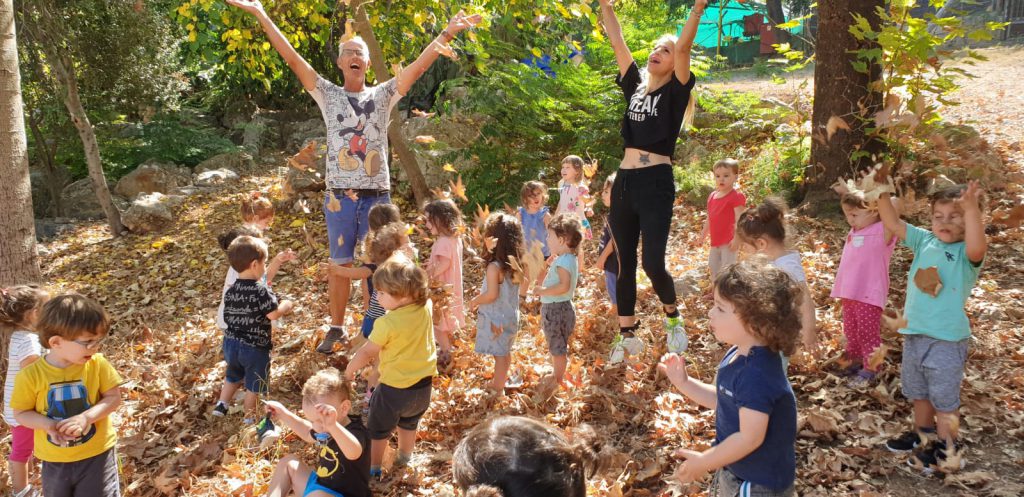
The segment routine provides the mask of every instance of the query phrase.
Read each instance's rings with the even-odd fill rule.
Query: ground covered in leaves
[[[113,338],[103,350],[126,379],[124,406],[115,415],[126,495],[261,495],[278,458],[289,450],[312,454],[294,435],[270,451],[258,452],[252,432],[242,429],[240,413],[219,419],[208,415],[223,380],[219,332],[213,320],[227,263],[214,238],[237,221],[236,192],[253,189],[279,193],[281,169],[272,169],[235,189],[193,196],[180,210],[176,225],[162,234],[110,239],[101,225],[86,225],[45,245],[44,267],[49,281],[60,290],[79,291],[100,300],[114,317]],[[990,252],[967,309],[973,325],[973,339],[963,388],[962,433],[968,445],[966,470],[943,479],[923,477],[880,446],[885,439],[909,427],[909,404],[900,397],[898,371],[901,340],[890,331],[884,338],[888,353],[877,385],[854,391],[833,373],[843,344],[838,303],[828,297],[847,227],[841,219],[807,218],[796,212],[791,219],[793,247],[801,251],[817,306],[824,358],[795,357],[790,373],[800,410],[797,490],[803,495],[1024,495],[1024,309],[1024,258],[1021,231],[993,224],[989,230]],[[581,318],[572,343],[568,385],[547,401],[535,395],[536,383],[549,367],[538,315],[525,314],[512,359],[525,387],[502,398],[490,399],[482,391],[492,368],[489,358],[472,353],[473,323],[460,335],[452,372],[436,378],[432,406],[424,419],[412,468],[390,473],[375,488],[376,495],[452,495],[450,460],[453,448],[467,429],[494,414],[522,414],[545,419],[562,427],[590,423],[616,454],[611,470],[592,481],[591,495],[698,495],[704,485],[681,488],[668,482],[676,464],[669,456],[676,447],[706,448],[713,439],[713,412],[701,410],[675,392],[654,367],[665,346],[654,294],[642,288],[643,341],[654,344],[632,368],[614,368],[603,364],[615,329],[596,271],[583,278],[576,304]],[[283,205],[269,235],[272,251],[294,248],[301,259],[285,266],[275,282],[275,290],[300,305],[276,336],[270,396],[296,408],[302,383],[316,369],[343,362],[342,353],[330,361],[314,351],[327,317],[326,284],[317,278],[317,265],[325,258],[323,217],[316,206],[308,214]],[[1008,78],[1004,71],[1014,70],[1012,56],[963,90],[964,107],[951,113],[955,119],[972,120],[1007,164],[990,194],[993,205],[1016,203],[1022,194],[1023,74]],[[707,329],[706,277],[684,301],[690,337],[691,374],[709,382],[724,350]],[[700,208],[679,204],[669,248],[669,270],[678,277],[691,270],[705,271],[706,250],[692,245],[703,219]],[[901,308],[910,252],[898,248],[892,267],[891,308]],[[482,275],[481,263],[466,260],[466,296],[476,295]],[[357,296],[348,317],[352,334],[358,332]]]

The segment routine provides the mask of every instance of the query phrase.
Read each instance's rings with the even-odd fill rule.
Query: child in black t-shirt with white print
[[[366,449],[369,442],[369,433],[359,420],[347,418],[351,407],[352,388],[337,369],[329,368],[319,371],[305,382],[302,393],[302,417],[275,401],[266,401],[266,411],[279,422],[287,426],[303,440],[316,445],[318,458],[316,467],[309,467],[295,454],[288,454],[279,461],[269,485],[267,496],[286,495],[293,491],[295,495],[308,495],[318,490],[331,496],[356,497],[369,497],[371,493],[369,487],[370,451]]]
[[[266,242],[250,236],[242,236],[235,239],[228,248],[228,258],[231,265],[239,274],[238,278],[224,295],[224,319],[227,325],[224,338],[223,349],[226,366],[226,376],[220,397],[213,410],[214,416],[224,416],[233,397],[244,380],[246,391],[244,402],[246,413],[245,423],[250,424],[257,409],[257,395],[268,393],[271,341],[271,322],[292,312],[293,303],[287,300],[279,302],[276,296],[261,279],[266,270],[265,264],[268,255]]]

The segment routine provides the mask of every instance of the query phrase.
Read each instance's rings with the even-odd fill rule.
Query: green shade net
[[[695,44],[704,47],[718,47],[719,14],[723,12],[722,23],[722,45],[728,45],[750,40],[755,37],[744,36],[744,18],[758,13],[766,15],[765,5],[751,2],[741,3],[734,0],[729,2],[723,7],[717,2],[713,5],[708,5],[701,19],[695,39]],[[802,31],[802,22],[801,26],[788,31],[792,33],[798,33]],[[677,26],[677,36],[682,30],[682,21]]]

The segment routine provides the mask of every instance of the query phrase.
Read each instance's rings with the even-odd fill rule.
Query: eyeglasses
[[[341,53],[343,54],[341,55],[354,55],[358,57],[362,58],[365,56],[365,52],[361,50],[355,49],[343,49]]]
[[[89,340],[72,340],[73,342],[82,346],[88,349],[96,349],[100,347],[107,338],[107,337],[100,338]]]

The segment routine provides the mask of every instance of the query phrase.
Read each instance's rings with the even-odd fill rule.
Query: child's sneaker
[[[225,403],[221,401],[217,401],[212,411],[212,415],[218,417],[223,417],[228,414],[229,409]]]
[[[257,435],[260,449],[264,449],[275,443],[280,437],[279,433],[268,414],[261,419],[256,425]]]
[[[922,450],[917,452],[907,460],[908,465],[920,469],[924,475],[932,475],[937,472],[951,472],[963,469],[966,465],[966,461],[962,456],[962,444],[958,443],[954,444],[955,450],[950,453],[947,450],[946,443],[942,441],[934,441]]]
[[[848,379],[847,383],[850,388],[858,389],[869,385],[874,380],[876,373],[866,369],[862,369]]]
[[[888,440],[885,444],[886,448],[891,452],[898,453],[905,453],[911,451],[922,443],[924,437],[916,430],[902,433],[899,437]]]
[[[686,321],[680,316],[675,317],[667,317],[665,320],[665,328],[667,336],[667,344],[668,352],[680,354],[686,351],[688,344],[688,339],[684,325]]]
[[[13,497],[39,497],[40,493],[31,485],[26,485],[22,490],[18,492],[13,494]]]
[[[334,345],[342,340],[344,336],[344,329],[340,326],[330,326],[323,340],[316,350],[320,353],[328,355],[333,354],[334,350]]]
[[[609,359],[609,364],[618,364],[622,362],[626,356],[633,356],[638,355],[642,351],[643,345],[641,341],[635,337],[625,337],[619,333],[613,341]]]

